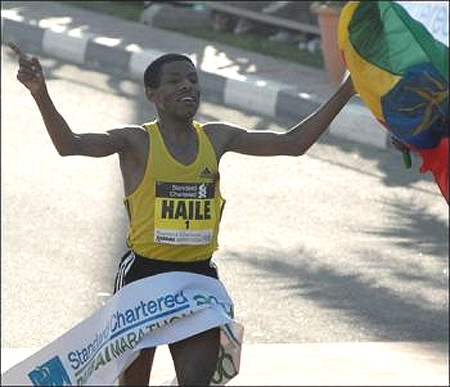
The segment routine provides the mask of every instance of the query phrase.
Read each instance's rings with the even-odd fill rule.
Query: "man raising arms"
[[[56,108],[48,92],[43,72],[37,58],[29,58],[14,44],[8,43],[18,56],[19,67],[17,78],[30,92],[38,107],[49,135],[60,156],[79,155],[101,158],[118,153],[124,188],[125,202],[130,222],[127,237],[128,252],[122,258],[116,278],[115,291],[131,282],[157,274],[173,271],[186,271],[218,278],[215,266],[211,260],[217,245],[219,225],[224,202],[220,194],[219,163],[222,156],[228,152],[259,156],[275,156],[280,155],[301,156],[314,144],[344,106],[355,93],[350,77],[346,77],[334,94],[312,114],[284,133],[265,131],[249,131],[237,125],[221,122],[197,123],[194,118],[200,104],[200,91],[197,71],[189,57],[178,54],[164,54],[149,65],[144,74],[144,91],[147,99],[156,106],[157,119],[144,125],[113,128],[101,133],[74,133]],[[209,385],[216,366],[219,348],[219,328],[213,328],[169,345],[179,385]],[[141,351],[140,356],[122,373],[120,385],[148,385],[155,349],[148,348]]]

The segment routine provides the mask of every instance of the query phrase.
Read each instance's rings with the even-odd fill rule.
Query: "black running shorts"
[[[152,259],[141,256],[132,251],[128,251],[122,258],[118,268],[114,288],[114,293],[127,284],[140,279],[163,273],[174,271],[182,271],[200,274],[215,278],[218,278],[217,266],[209,259],[201,261],[187,262],[177,262]]]

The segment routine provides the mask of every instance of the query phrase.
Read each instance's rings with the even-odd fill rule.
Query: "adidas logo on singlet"
[[[205,167],[205,168],[199,176],[201,178],[209,178],[213,177],[213,175],[211,171],[210,171],[208,167]]]

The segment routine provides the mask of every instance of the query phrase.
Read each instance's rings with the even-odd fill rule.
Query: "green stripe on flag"
[[[348,27],[350,41],[356,51],[363,59],[388,72],[400,76],[410,67],[425,62],[432,62],[442,75],[448,82],[448,48],[442,43],[434,38],[421,23],[410,17],[403,7],[396,3],[387,1],[367,2],[362,1],[358,6]]]
[[[399,17],[411,31],[411,32],[420,45],[422,49],[426,54],[428,58],[428,61],[432,63],[443,77],[444,77],[448,83],[448,47],[443,43],[433,37],[429,31],[425,28],[423,24],[412,18],[403,7],[397,4],[393,3],[393,6]]]

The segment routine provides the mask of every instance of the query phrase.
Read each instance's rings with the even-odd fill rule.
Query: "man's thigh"
[[[139,355],[134,361],[121,375],[119,379],[119,386],[148,386],[156,348],[146,348],[141,350]]]
[[[216,327],[175,343],[169,345],[170,351],[173,359],[179,385],[205,385],[209,384],[217,365],[220,343],[220,328]]]

